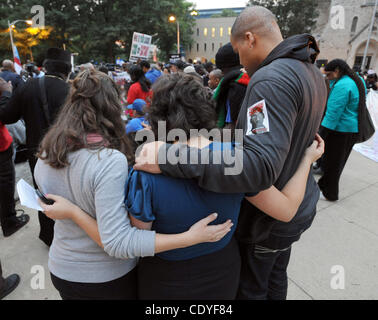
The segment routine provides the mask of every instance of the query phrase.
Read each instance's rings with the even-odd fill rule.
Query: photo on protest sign
[[[135,32],[134,31],[132,42],[130,56],[130,61],[138,61],[136,60],[141,59],[145,60],[148,59],[152,37],[152,36]]]

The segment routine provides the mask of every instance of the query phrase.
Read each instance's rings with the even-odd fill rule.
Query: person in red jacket
[[[150,81],[146,78],[142,69],[139,65],[132,65],[129,72],[131,79],[133,83],[130,87],[128,92],[127,101],[128,104],[132,104],[136,99],[141,99],[145,101],[149,107],[152,95],[151,86]]]
[[[29,215],[23,214],[17,217],[16,214],[14,197],[15,185],[15,170],[12,157],[13,153],[12,142],[12,138],[4,124],[0,123],[0,201],[0,221],[4,237],[8,237],[17,231],[29,221]],[[12,86],[10,82],[6,82],[4,79],[0,78],[0,106],[8,100],[9,96],[3,96],[3,92],[12,92]]]

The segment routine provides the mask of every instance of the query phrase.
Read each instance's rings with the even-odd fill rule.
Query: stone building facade
[[[366,45],[370,25],[374,9],[375,0],[319,0],[319,16],[316,28],[312,33],[318,41],[321,53],[318,58],[322,63],[336,58],[340,58],[346,60],[350,66],[356,69],[361,69],[362,59]],[[378,44],[377,15],[375,18],[375,22],[367,54],[367,69],[378,69]]]
[[[317,40],[321,51],[318,60],[319,65],[324,64],[332,59],[339,58],[346,60],[350,66],[357,69],[361,68],[362,59],[367,41],[369,28],[371,21],[374,9],[375,0],[318,0],[318,4],[319,16],[317,22],[316,27],[312,33]],[[196,23],[193,29],[193,43],[191,47],[187,48],[186,55],[186,59],[198,60],[203,61],[206,59],[213,62],[217,51],[220,47],[230,41],[230,35],[231,29],[236,17],[211,18],[211,10],[204,11],[198,10],[199,14],[196,19]],[[368,56],[366,68],[378,70],[378,32],[377,17],[376,17],[367,55]],[[242,12],[243,8],[231,9],[238,13]],[[222,9],[215,9],[217,14]]]

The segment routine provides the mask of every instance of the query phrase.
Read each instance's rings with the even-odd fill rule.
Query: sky
[[[243,7],[245,6],[248,1],[248,0],[199,0],[188,0],[188,2],[192,2],[196,5],[196,9],[204,9],[217,8],[215,9],[222,8]]]

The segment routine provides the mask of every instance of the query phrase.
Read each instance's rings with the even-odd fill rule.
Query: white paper
[[[38,202],[38,196],[34,188],[28,184],[25,180],[21,179],[17,184],[17,191],[20,199],[21,205],[26,206],[26,207],[40,211],[43,211]]]

